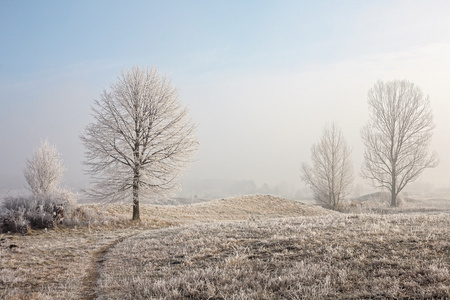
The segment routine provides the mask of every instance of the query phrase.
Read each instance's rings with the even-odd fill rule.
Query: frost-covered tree
[[[407,184],[414,181],[425,169],[437,166],[438,160],[435,153],[429,155],[428,150],[431,142],[432,132],[435,126],[428,96],[424,96],[422,90],[413,83],[403,80],[387,81],[378,81],[368,94],[368,102],[370,110],[370,118],[367,124],[362,128],[361,135],[365,148],[364,161],[362,169],[362,176],[369,180],[374,187],[387,189],[391,196],[391,206],[398,206],[397,197]]]
[[[328,208],[336,210],[340,202],[350,193],[354,177],[352,164],[350,158],[350,150],[345,140],[341,131],[335,123],[324,129],[323,134],[319,142],[312,146],[311,151],[312,167],[305,163],[302,164],[302,180],[309,185],[313,192],[314,198],[318,203]]]
[[[116,83],[111,85],[110,91],[105,90],[92,108],[95,122],[88,125],[84,134],[81,139],[87,149],[85,162],[92,177],[93,185],[87,192],[95,198],[110,201],[132,199],[133,207],[133,220],[138,220],[140,216],[139,209],[139,201],[144,198],[151,199],[158,196],[166,196],[177,187],[177,178],[181,171],[190,163],[192,155],[197,147],[198,143],[194,135],[195,125],[188,116],[188,110],[180,103],[175,89],[171,84],[168,78],[160,75],[156,69],[134,67],[122,73]]]
[[[62,176],[66,170],[63,164],[58,151],[54,146],[49,144],[47,141],[43,141],[39,147],[34,151],[33,155],[30,159],[26,159],[26,167],[24,171],[24,175],[30,188],[34,195],[48,195],[57,190],[62,179]]]

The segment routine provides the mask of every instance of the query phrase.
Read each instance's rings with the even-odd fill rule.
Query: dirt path
[[[83,228],[77,229],[44,231],[22,236],[1,234],[0,239],[4,242],[0,243],[0,299],[94,299],[96,295],[96,284],[102,262],[103,255],[118,243],[129,237],[148,230],[143,228],[128,228],[93,230]]]
[[[83,279],[83,286],[84,286],[82,294],[86,296],[82,299],[88,300],[92,300],[97,298],[97,282],[100,276],[100,270],[102,267],[105,260],[104,257],[109,251],[119,243],[138,234],[139,233],[133,233],[135,234],[128,235],[117,239],[111,243],[105,246],[98,250],[94,251],[92,258],[91,265],[87,271],[86,275]]]

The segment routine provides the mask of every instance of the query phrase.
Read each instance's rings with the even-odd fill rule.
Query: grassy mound
[[[200,203],[189,205],[161,205],[141,204],[140,208],[141,218],[144,223],[161,223],[180,224],[198,222],[211,222],[233,220],[244,220],[256,218],[274,218],[304,216],[315,216],[328,215],[337,213],[317,206],[313,206],[271,195],[248,195],[215,200],[208,202]],[[97,209],[104,210],[106,213],[118,215],[129,215],[131,218],[131,204],[113,204],[106,207],[98,206],[92,206],[93,209]]]

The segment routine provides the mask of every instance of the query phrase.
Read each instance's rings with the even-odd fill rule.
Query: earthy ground
[[[378,298],[450,298],[449,286],[450,250],[450,219],[448,214],[437,211],[433,214],[398,214],[386,215],[364,214],[341,214],[271,196],[245,196],[183,206],[163,206],[145,205],[141,207],[142,223],[132,223],[126,220],[131,216],[130,205],[90,206],[90,209],[101,211],[109,217],[99,221],[93,220],[90,228],[61,228],[24,235],[0,235],[0,299],[164,299],[168,298],[217,299],[268,299],[289,298],[293,299]]]

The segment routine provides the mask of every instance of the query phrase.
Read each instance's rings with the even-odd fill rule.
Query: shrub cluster
[[[0,233],[9,232],[27,233],[31,229],[37,229],[52,228],[60,224],[66,223],[70,219],[64,216],[71,216],[76,209],[76,202],[74,194],[64,190],[60,190],[49,194],[33,195],[19,195],[6,197],[2,203],[0,211]]]

